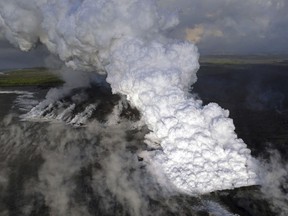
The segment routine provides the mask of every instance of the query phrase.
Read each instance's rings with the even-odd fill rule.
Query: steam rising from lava
[[[0,23],[1,31],[8,40],[26,52],[35,46],[38,41],[46,45],[50,52],[58,56],[69,67],[75,70],[92,71],[107,75],[107,82],[111,85],[113,93],[125,94],[129,102],[141,112],[142,118],[151,132],[146,135],[146,143],[159,149],[151,152],[142,152],[141,156],[161,183],[168,187],[189,194],[207,193],[212,191],[257,184],[259,183],[257,175],[257,161],[250,156],[250,151],[242,140],[237,138],[232,120],[228,118],[229,112],[223,109],[214,103],[203,106],[201,101],[194,98],[188,94],[189,87],[197,80],[196,73],[199,67],[197,48],[191,43],[172,40],[164,37],[165,30],[172,27],[178,23],[177,17],[173,15],[160,13],[155,2],[151,0],[48,0],[29,0],[24,2],[19,0],[12,0],[8,2],[0,1]]]

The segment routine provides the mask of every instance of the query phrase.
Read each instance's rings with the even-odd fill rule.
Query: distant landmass
[[[241,56],[237,55],[206,55],[204,56],[200,56],[200,64],[206,64],[204,63],[211,64],[288,64],[288,56],[282,56],[284,55],[279,56],[277,55],[273,56],[269,55],[248,55],[250,56],[245,55]]]
[[[35,67],[37,68],[14,69],[13,70],[9,69],[4,69],[0,70],[0,87],[13,86],[33,86],[38,85],[42,86],[57,85],[63,84],[64,81],[59,77],[54,74],[50,69],[42,67]],[[265,55],[261,56],[257,55],[253,56],[245,56],[223,55],[206,55],[204,56],[200,56],[200,65],[210,64],[221,65],[247,65],[251,64],[268,65],[288,65],[288,56],[273,56]]]
[[[0,74],[0,87],[17,86],[22,86],[49,85],[59,85],[63,83],[63,82],[59,77],[52,73],[49,69],[40,67],[42,68],[16,69],[18,70],[3,70]]]

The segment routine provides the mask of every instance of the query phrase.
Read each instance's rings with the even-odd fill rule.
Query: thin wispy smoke
[[[126,138],[129,128],[134,127],[125,122],[113,127],[111,126],[107,129],[95,122],[83,129],[72,129],[68,126],[61,124],[56,124],[48,125],[43,124],[23,123],[18,126],[14,125],[11,121],[14,117],[7,117],[5,121],[6,129],[1,134],[1,148],[3,163],[12,163],[20,157],[23,161],[26,157],[33,163],[38,157],[42,158],[38,163],[40,164],[36,172],[38,177],[28,177],[28,181],[24,185],[27,197],[38,193],[43,197],[51,215],[90,215],[89,211],[89,203],[93,204],[97,209],[104,214],[112,214],[117,215],[117,209],[106,208],[102,208],[98,201],[106,205],[110,202],[104,202],[110,199],[112,205],[117,205],[118,201],[127,210],[130,215],[143,215],[141,211],[148,211],[146,201],[148,197],[145,193],[145,187],[150,185],[153,190],[162,191],[153,186],[153,178],[149,178],[144,169],[140,169],[141,164],[138,163],[137,154],[128,148],[141,150],[141,145],[139,138],[129,142]],[[7,187],[7,182],[10,181],[8,173],[1,172],[1,190],[6,193]],[[81,194],[82,198],[77,195],[78,191],[85,189],[88,193]],[[80,174],[85,170],[90,173],[88,176]],[[140,181],[144,175],[147,177],[147,181]],[[25,211],[29,210],[29,206],[25,206]],[[35,129],[39,132],[35,135]],[[90,194],[88,188],[92,190]]]
[[[280,215],[283,216],[288,214],[288,209],[287,205],[288,201],[288,196],[287,192],[288,188],[288,166],[287,162],[282,159],[280,153],[276,150],[269,150],[270,155],[268,160],[262,160],[262,167],[263,169],[261,178],[262,184],[261,191],[268,201],[272,202],[272,209]]]
[[[75,128],[62,124],[48,124],[23,122],[17,125],[13,124],[13,116],[8,116],[5,120],[5,130],[0,132],[1,152],[1,165],[12,169],[1,171],[1,194],[0,198],[3,203],[0,210],[12,214],[16,212],[22,215],[30,215],[34,212],[42,212],[42,215],[83,215],[121,215],[125,214],[132,215],[165,215],[171,213],[176,213],[182,202],[169,205],[166,200],[171,194],[160,186],[154,177],[150,175],[144,163],[138,161],[137,153],[147,148],[143,143],[144,135],[141,131],[135,132],[134,123],[127,121],[123,121],[117,125],[105,127],[97,122],[89,123],[86,128]],[[16,202],[14,197],[18,197],[15,209],[8,207],[12,205],[4,201]],[[127,139],[129,133],[134,139]],[[159,209],[159,205],[166,206]],[[194,206],[193,201],[190,205]]]

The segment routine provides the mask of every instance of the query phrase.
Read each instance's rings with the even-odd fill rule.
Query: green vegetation
[[[50,85],[59,85],[63,83],[63,81],[58,77],[52,73],[52,72],[45,68],[33,68],[31,69],[24,69],[12,71],[8,71],[3,73],[0,73],[0,87],[13,86],[28,86],[39,85],[43,86]]]

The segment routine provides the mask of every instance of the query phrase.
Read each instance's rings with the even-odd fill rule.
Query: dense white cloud
[[[192,41],[196,41],[201,54],[226,53],[246,54],[255,53],[287,53],[288,47],[287,41],[288,33],[288,2],[285,0],[248,0],[244,1],[226,0],[158,0],[160,7],[164,10],[168,10],[178,12],[180,16],[180,24],[173,30],[169,32],[170,36],[181,38],[185,38],[187,31],[195,30],[198,34],[196,38],[192,38]],[[36,26],[40,23],[34,22],[24,22],[28,18],[31,20],[40,14],[29,13],[23,21],[22,19],[23,23],[14,22],[10,27],[12,29],[21,26],[22,31],[27,35],[21,40],[25,40],[35,42],[36,38],[32,38],[27,32],[33,28],[34,33],[40,30]],[[4,31],[3,27],[4,19],[8,14],[1,13],[0,18],[0,36],[6,34],[12,43],[17,44],[17,41],[12,39],[11,34],[14,34],[10,31]],[[26,3],[17,13],[12,13],[15,19],[21,14],[28,12],[24,10],[32,6]],[[9,6],[13,1],[0,1],[1,8]],[[27,43],[25,48],[29,48],[29,43]],[[23,2],[17,1],[18,2],[23,5]],[[25,45],[24,41],[20,44]],[[199,26],[201,31],[199,34]]]
[[[151,172],[157,175],[159,182],[169,182],[166,186],[188,194],[207,193],[211,191],[258,184],[258,179],[256,172],[257,162],[251,157],[250,152],[245,143],[235,135],[233,121],[228,118],[229,113],[215,104],[202,105],[201,101],[188,94],[188,88],[197,81],[196,73],[199,67],[198,60],[198,50],[192,43],[170,40],[164,33],[178,22],[178,18],[157,7],[154,0],[100,0],[96,1],[92,0],[50,0],[29,0],[25,5],[19,0],[12,0],[7,3],[2,0],[0,4],[0,15],[2,19],[2,26],[6,38],[22,50],[27,51],[34,47],[38,40],[45,45],[50,52],[58,56],[71,69],[95,71],[100,74],[107,73],[107,82],[112,86],[112,92],[126,95],[129,102],[141,112],[142,118],[151,131],[146,137],[147,144],[153,146],[157,144],[161,146],[163,150],[151,153],[145,152],[141,155],[151,168]],[[75,81],[74,87],[82,82],[71,73],[70,77]],[[211,35],[223,35],[216,30],[211,31]],[[157,166],[157,174],[152,170]],[[55,95],[61,95],[60,91]]]

